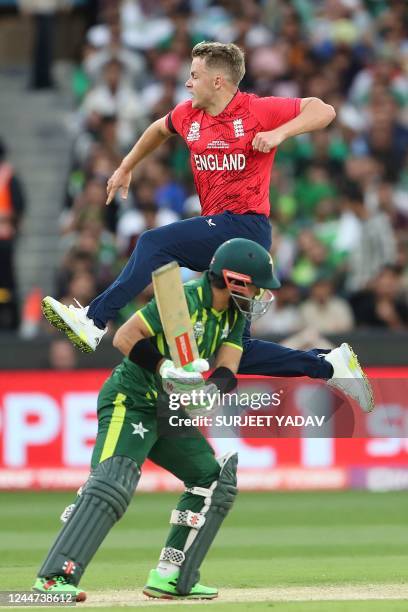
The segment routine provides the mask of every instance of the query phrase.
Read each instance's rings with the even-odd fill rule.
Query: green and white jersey
[[[200,279],[191,281],[184,285],[186,298],[200,357],[207,359],[214,355],[223,344],[229,345],[242,350],[242,336],[245,324],[245,316],[236,308],[232,305],[226,310],[219,312],[212,307],[212,292],[207,272],[205,272]],[[142,319],[149,330],[160,353],[166,357],[170,357],[168,347],[164,336],[161,322],[155,299],[152,300],[136,314]]]
[[[219,348],[225,344],[242,350],[242,339],[245,323],[245,318],[241,312],[233,306],[224,311],[218,312],[212,306],[212,292],[207,272],[200,279],[188,282],[184,285],[189,311],[192,321],[200,356],[207,359],[216,354]],[[158,374],[154,374],[135,364],[126,357],[111,374],[110,382],[119,387],[129,401],[140,407],[155,407],[157,398],[161,388],[161,379]],[[152,299],[148,304],[136,313],[143,321],[153,336],[152,340],[164,357],[170,357],[155,299]]]

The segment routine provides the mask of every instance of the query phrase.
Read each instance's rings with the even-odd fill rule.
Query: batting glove
[[[182,393],[188,393],[195,389],[203,388],[206,382],[201,374],[209,369],[209,363],[204,359],[197,359],[184,368],[182,367],[176,367],[172,360],[165,360],[160,367],[159,372],[162,379],[163,389],[167,394]]]
[[[196,395],[191,397],[191,403],[184,408],[190,417],[198,416],[206,416],[216,411],[219,407],[219,402],[218,387],[213,383],[202,386]]]

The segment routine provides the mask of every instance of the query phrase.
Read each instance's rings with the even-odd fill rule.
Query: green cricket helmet
[[[210,278],[218,280],[219,285],[228,288],[235,303],[239,309],[250,321],[263,315],[267,310],[274,298],[270,290],[279,288],[281,284],[274,274],[273,260],[268,251],[254,241],[241,238],[235,238],[225,242],[217,249],[210,264]],[[250,292],[249,285],[254,285],[261,290],[254,298]]]

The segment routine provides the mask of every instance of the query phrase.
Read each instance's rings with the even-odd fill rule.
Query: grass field
[[[140,494],[136,496],[127,514],[110,534],[85,575],[81,585],[88,593],[88,601],[80,607],[100,609],[115,609],[126,604],[157,610],[165,606],[182,607],[183,612],[205,606],[214,606],[216,612],[223,610],[270,610],[274,612],[324,612],[351,611],[390,612],[408,610],[408,518],[406,493],[328,492],[324,493],[241,493],[202,569],[202,582],[220,588],[220,599],[209,603],[154,602],[145,600],[140,593],[149,569],[155,566],[167,530],[169,515],[177,496],[172,494]],[[65,506],[72,501],[72,495],[59,493],[0,493],[0,590],[29,590],[37,570],[60,525],[58,517]]]

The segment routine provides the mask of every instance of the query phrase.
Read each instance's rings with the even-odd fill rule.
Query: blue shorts
[[[254,214],[240,215],[228,212],[218,215],[191,218],[142,233],[128,262],[116,280],[101,294],[92,301],[87,314],[99,327],[104,328],[109,319],[114,319],[118,311],[137,296],[151,281],[152,272],[159,267],[174,260],[178,262],[180,266],[201,272],[208,269],[212,256],[218,247],[227,240],[238,237],[253,240],[269,250],[271,246],[271,226],[266,216]],[[244,338],[244,349],[239,372],[247,374],[275,376],[309,376],[315,378],[329,378],[332,372],[331,365],[320,356],[323,351],[316,349],[307,352],[289,349],[278,344],[250,338],[248,324]]]
[[[271,245],[271,227],[268,219],[263,215],[252,214],[242,215],[234,214],[227,211],[223,214],[203,217],[197,217],[177,222],[145,232],[141,235],[129,260],[119,276],[106,290],[92,301],[87,314],[102,329],[109,319],[114,319],[118,311],[137,296],[151,281],[152,272],[159,267],[174,260],[178,262],[180,266],[201,272],[208,269],[212,257],[217,248],[227,240],[239,237],[253,240],[269,250]]]

